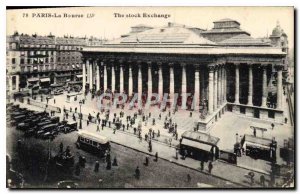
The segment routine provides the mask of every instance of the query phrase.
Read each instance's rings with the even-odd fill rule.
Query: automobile
[[[37,132],[36,135],[36,137],[42,137],[40,136],[44,133],[51,132],[51,131],[56,129],[58,125],[59,124],[47,124],[49,125],[45,125],[41,127],[40,128]]]
[[[36,131],[36,128],[32,128],[30,129],[25,131],[24,136],[26,137],[30,137],[34,135]]]
[[[39,136],[43,139],[52,139],[50,138],[54,139],[55,136],[50,132],[47,132],[42,134]]]
[[[64,93],[64,90],[62,89],[56,89],[53,94],[55,95],[59,95]]]
[[[39,94],[49,94],[50,93],[50,89],[46,88],[41,89],[39,90]]]
[[[59,123],[60,118],[57,116],[53,116],[55,117],[51,117],[50,119],[52,122],[53,123]]]
[[[29,128],[30,126],[30,124],[26,122],[21,122],[23,123],[18,123],[16,127],[16,129],[21,130],[25,130]]]
[[[75,122],[68,122],[65,126],[65,128],[64,133],[68,133],[73,131],[77,131],[77,122],[73,121]]]

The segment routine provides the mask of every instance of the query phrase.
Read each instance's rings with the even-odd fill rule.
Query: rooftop
[[[213,42],[200,36],[196,33],[183,25],[175,25],[177,26],[173,26],[161,27],[148,30],[135,34],[130,34],[129,36],[120,38],[115,40],[109,41],[105,43],[106,45],[127,44],[179,44],[206,45],[215,45],[217,44]]]
[[[266,42],[261,39],[256,39],[248,35],[244,34],[239,34],[241,35],[238,35],[228,39],[226,39],[218,43],[219,45],[230,46],[235,46],[233,45],[240,46],[270,46],[270,44]]]

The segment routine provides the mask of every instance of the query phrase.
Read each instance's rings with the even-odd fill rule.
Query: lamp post
[[[79,129],[82,129],[82,113],[81,112],[82,100],[79,101],[80,109],[80,117],[79,115],[80,118]]]

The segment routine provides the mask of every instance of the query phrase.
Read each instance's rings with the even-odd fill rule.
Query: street
[[[144,165],[146,154],[112,143],[111,146],[112,159],[117,158],[118,166],[112,166],[112,170],[106,170],[106,163],[101,159],[85,151],[77,149],[74,143],[77,141],[76,131],[68,134],[61,134],[52,142],[50,144],[53,155],[58,152],[60,143],[63,142],[64,146],[71,146],[71,151],[75,156],[75,161],[77,162],[79,156],[84,156],[86,159],[86,167],[81,169],[81,172],[79,176],[72,175],[63,177],[68,180],[73,180],[77,183],[79,188],[150,188],[196,188],[198,183],[202,183],[218,187],[229,188],[237,187],[239,186],[228,182],[176,164],[160,159],[156,162],[153,161],[154,157],[150,157],[149,167]],[[32,161],[22,161],[18,160],[18,155],[16,151],[16,146],[17,140],[21,139],[24,147],[32,148],[36,151],[41,151],[40,158],[47,158],[48,141],[33,138],[24,139],[22,132],[17,130],[13,127],[10,127],[8,122],[7,135],[7,148],[8,152],[13,159],[13,168],[24,175],[26,188],[57,188],[57,182],[64,180],[62,177],[57,177],[52,180],[48,180],[44,181],[45,173],[34,176],[32,174],[33,170],[23,168],[25,163],[30,162],[35,163]],[[134,173],[137,166],[139,166],[141,172],[141,176],[139,180],[134,177]],[[98,160],[100,164],[99,172],[95,173],[94,168],[95,162]],[[44,169],[47,164],[41,162],[39,166],[34,166],[34,168]],[[191,177],[190,183],[187,181],[187,177],[188,173]],[[99,185],[99,179],[103,180]]]

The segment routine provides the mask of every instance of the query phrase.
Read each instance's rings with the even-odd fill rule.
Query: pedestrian
[[[101,126],[102,128],[103,131],[104,126],[103,122]]]
[[[113,134],[117,133],[116,132],[116,128],[113,129]]]
[[[265,185],[265,179],[264,175],[261,175],[260,178],[260,183],[263,188]]]
[[[192,117],[192,110],[190,113],[190,117]]]
[[[254,137],[256,137],[256,128],[254,128],[253,133]]]
[[[54,98],[54,103],[55,105],[56,101]]]
[[[157,162],[158,160],[158,152],[156,152],[155,155],[155,160],[153,161]]]
[[[208,170],[210,174],[211,173],[213,166],[211,161],[210,161],[208,166]]]
[[[139,179],[140,177],[140,172],[139,167],[138,165],[135,171],[135,175],[136,179]]]
[[[148,156],[146,156],[144,165],[147,166],[149,165],[149,160]]]
[[[149,152],[152,152],[152,144],[150,140],[149,143]]]
[[[175,148],[175,159],[178,160],[178,149]]]
[[[129,128],[129,123],[127,123],[127,131]]]
[[[134,134],[136,134],[136,130],[138,129],[134,128],[133,131],[134,129]]]
[[[63,149],[64,145],[63,147],[63,142],[61,142],[60,145],[60,153],[63,153]]]
[[[157,138],[158,137],[160,137],[160,130],[158,130]]]
[[[250,178],[250,185],[252,186],[254,183],[254,176],[255,176],[254,172],[250,171],[248,174]]]
[[[272,130],[274,129],[274,123],[271,124]]]
[[[125,125],[123,123],[122,128],[123,126],[123,131],[125,131]]]
[[[118,166],[117,160],[116,156],[113,161],[113,165],[112,163],[113,166]]]
[[[99,123],[97,126],[97,132],[100,132]]]
[[[202,158],[200,165],[201,171],[205,170],[204,169],[204,160]]]
[[[99,161],[96,161],[94,169],[94,172],[98,172],[99,170]]]
[[[190,174],[187,174],[187,182],[190,182],[191,181],[191,177]]]
[[[89,124],[89,120],[87,120],[87,127]]]
[[[287,124],[288,119],[285,117],[285,124]]]
[[[111,121],[107,122],[109,123],[109,129],[111,126]]]

